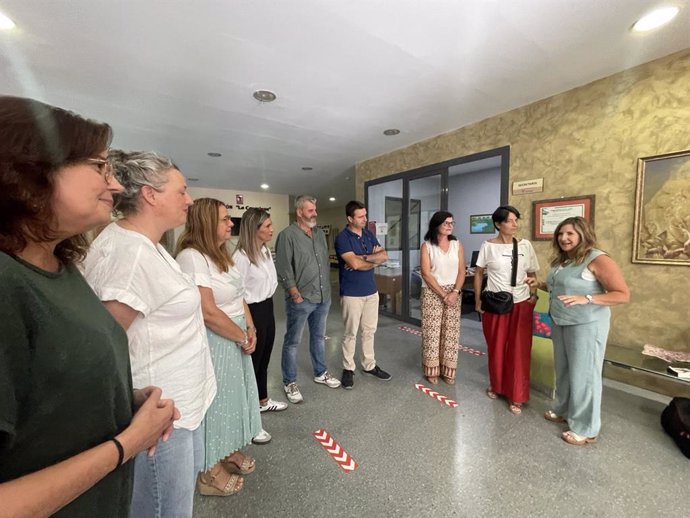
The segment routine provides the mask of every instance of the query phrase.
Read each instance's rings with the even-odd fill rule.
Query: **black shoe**
[[[353,381],[354,371],[344,369],[342,375],[341,380],[341,384],[344,389],[351,390],[353,387]]]
[[[387,381],[391,379],[391,375],[381,369],[377,366],[370,370],[364,370],[363,372],[367,374],[369,374],[376,377],[381,380],[386,381]]]

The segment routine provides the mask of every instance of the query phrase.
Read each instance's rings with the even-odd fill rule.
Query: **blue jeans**
[[[159,441],[154,456],[150,458],[145,450],[135,457],[134,484],[130,518],[191,518],[193,511],[193,499],[197,474],[203,470],[204,461],[203,424],[195,430],[175,429],[167,442]]]
[[[320,303],[313,303],[306,300],[300,303],[296,303],[288,296],[286,303],[287,328],[283,344],[281,365],[284,386],[297,380],[297,348],[302,339],[305,323],[308,322],[310,338],[310,353],[314,376],[321,376],[327,369],[325,363],[325,341],[326,323],[331,301]]]

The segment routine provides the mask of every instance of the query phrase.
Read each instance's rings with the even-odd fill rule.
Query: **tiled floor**
[[[559,438],[560,427],[541,418],[550,401],[535,392],[520,417],[509,414],[505,402],[489,400],[483,393],[487,383],[486,357],[460,353],[457,386],[438,385],[439,390],[460,404],[452,409],[415,390],[414,384],[420,381],[420,337],[401,330],[401,322],[382,317],[376,339],[377,363],[394,376],[390,382],[383,382],[356,371],[354,390],[332,389],[313,383],[306,336],[299,353],[299,380],[305,401],[281,413],[264,415],[264,426],[274,437],[267,446],[250,446],[245,450],[257,459],[257,470],[246,478],[242,493],[228,498],[196,497],[194,517],[453,517],[571,517],[591,516],[630,517],[686,516],[690,465],[658,425],[663,403],[609,386],[605,387],[602,416],[603,428],[598,444],[581,447],[569,446]],[[360,465],[353,473],[346,473],[333,461],[311,435],[318,428],[325,428]],[[330,371],[340,377],[342,325],[336,296],[328,323],[327,359]],[[281,301],[277,301],[278,332],[270,370],[270,395],[285,401],[281,386],[280,355],[285,325]],[[485,347],[478,322],[463,320],[462,344],[477,348]]]

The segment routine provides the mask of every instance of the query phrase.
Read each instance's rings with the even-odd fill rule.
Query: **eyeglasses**
[[[453,221],[445,221],[444,220],[443,225],[449,226],[451,227],[455,225],[455,222]]]
[[[111,181],[113,177],[113,171],[112,164],[107,159],[97,158],[89,158],[85,161],[91,164],[96,165],[98,171],[107,184]]]

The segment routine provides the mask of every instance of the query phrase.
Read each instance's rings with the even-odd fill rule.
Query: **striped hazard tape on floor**
[[[458,407],[458,403],[444,395],[431,389],[420,383],[416,383],[415,388],[419,390],[423,393],[452,408]]]
[[[466,347],[460,344],[459,347],[459,351],[468,353],[477,356],[482,356],[486,355],[486,352],[475,349],[474,348]],[[408,333],[413,334],[417,336],[422,336],[421,330],[409,327],[410,326],[399,326],[399,329]]]
[[[358,468],[358,464],[354,460],[331,436],[325,429],[319,429],[312,434],[315,438],[340,467],[347,473],[351,472]]]

